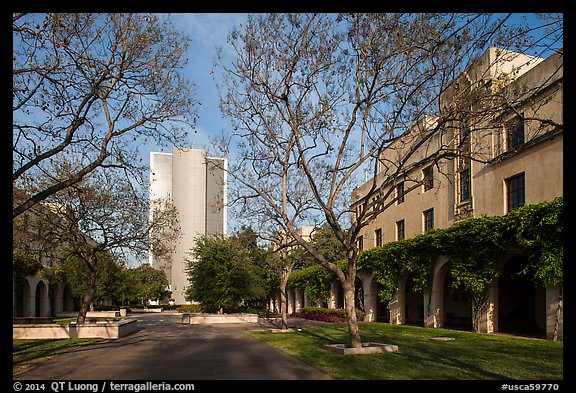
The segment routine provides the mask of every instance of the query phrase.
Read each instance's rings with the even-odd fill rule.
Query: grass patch
[[[507,379],[530,380],[563,380],[563,342],[536,340],[431,328],[373,323],[359,323],[362,342],[374,342],[399,345],[399,352],[368,355],[353,355],[345,356],[329,352],[322,347],[325,344],[348,343],[348,333],[346,325],[308,327],[290,334],[250,331],[250,335],[290,354],[340,380],[442,380],[453,379],[492,380]],[[450,341],[435,341],[430,339],[438,336],[455,338]]]
[[[24,370],[40,362],[48,359],[59,354],[66,353],[81,347],[101,341],[101,339],[35,339],[33,340],[13,340],[13,374]]]
[[[77,319],[76,317],[68,317],[64,318],[55,318],[51,321],[56,324],[67,325],[74,321],[78,320]]]

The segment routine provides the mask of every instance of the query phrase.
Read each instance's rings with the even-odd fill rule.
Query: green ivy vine
[[[512,254],[526,255],[528,263],[520,273],[528,275],[538,284],[544,286],[554,286],[562,283],[563,273],[563,198],[559,197],[551,201],[522,207],[502,216],[483,216],[470,218],[454,226],[444,229],[435,229],[409,239],[387,243],[382,246],[363,251],[359,254],[358,269],[372,272],[380,285],[379,296],[382,300],[390,300],[396,289],[404,268],[413,280],[413,291],[421,291],[431,285],[434,265],[440,255],[447,256],[451,261],[450,273],[455,287],[462,287],[474,296],[484,293],[491,282],[501,274],[506,257]],[[310,295],[324,297],[335,278],[334,274],[318,265],[292,272],[288,286],[306,288]]]
[[[529,275],[538,285],[551,286],[562,283],[563,250],[563,197],[558,197],[552,201],[523,207],[502,216],[484,216],[471,218],[457,225],[444,229],[436,229],[406,240],[388,243],[380,247],[361,252],[359,259],[359,269],[373,272],[383,289],[378,293],[383,300],[389,300],[396,289],[402,269],[406,269],[414,280],[415,284],[414,289],[420,291],[431,284],[433,266],[440,254],[447,256],[452,262],[450,272],[455,287],[461,287],[473,294],[482,294],[493,280],[499,276],[502,271],[505,257],[512,254],[521,254],[527,257],[528,263],[520,273]]]

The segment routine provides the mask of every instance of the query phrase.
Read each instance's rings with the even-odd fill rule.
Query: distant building
[[[197,149],[186,149],[174,147],[172,153],[150,152],[150,203],[158,198],[170,198],[178,212],[181,236],[171,256],[166,260],[155,260],[154,255],[149,252],[149,261],[153,267],[160,269],[166,272],[175,304],[185,304],[185,292],[188,285],[187,261],[193,259],[189,253],[195,244],[195,238],[200,235],[215,234],[226,234],[227,224],[226,159],[208,157],[205,150]]]
[[[73,296],[70,285],[66,280],[52,282],[38,273],[32,274],[28,272],[17,272],[13,264],[13,316],[16,324],[17,318],[47,318],[55,316],[62,316],[77,315],[82,300]],[[67,245],[62,243],[54,244],[49,247],[43,242],[37,240],[44,232],[42,221],[49,220],[64,222],[61,215],[64,211],[62,206],[55,203],[50,203],[42,201],[33,208],[23,213],[13,221],[13,252],[18,253],[34,260],[43,268],[52,268],[57,260],[55,256],[64,250]],[[13,203],[28,197],[23,191],[13,187]],[[20,319],[18,323],[26,323]]]

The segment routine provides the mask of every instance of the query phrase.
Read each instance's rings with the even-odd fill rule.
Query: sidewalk
[[[311,366],[244,333],[244,329],[270,329],[279,326],[275,320],[261,320],[257,327],[237,324],[193,325],[180,323],[181,316],[167,313],[143,314],[130,315],[138,320],[139,330],[133,334],[114,340],[108,340],[73,351],[43,362],[35,367],[13,375],[13,380],[137,380],[141,381],[178,380],[327,380],[332,378]],[[314,324],[316,322],[291,318],[289,324],[291,328]]]

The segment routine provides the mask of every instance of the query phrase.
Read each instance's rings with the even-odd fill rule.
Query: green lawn
[[[92,344],[102,339],[39,339],[37,340],[13,340],[13,373],[21,371],[37,363],[59,354],[71,351],[86,345]]]
[[[524,380],[563,380],[563,343],[551,341],[472,333],[452,330],[423,328],[411,326],[374,323],[360,323],[360,331],[363,342],[375,342],[399,345],[399,352],[368,355],[339,355],[323,349],[322,344],[347,343],[348,334],[346,325],[329,325],[325,327],[308,327],[292,333],[278,333],[251,331],[249,334],[300,359],[339,380],[361,379],[434,380],[460,379],[487,380],[509,379]],[[434,341],[429,338],[440,337],[454,337],[453,341]]]

